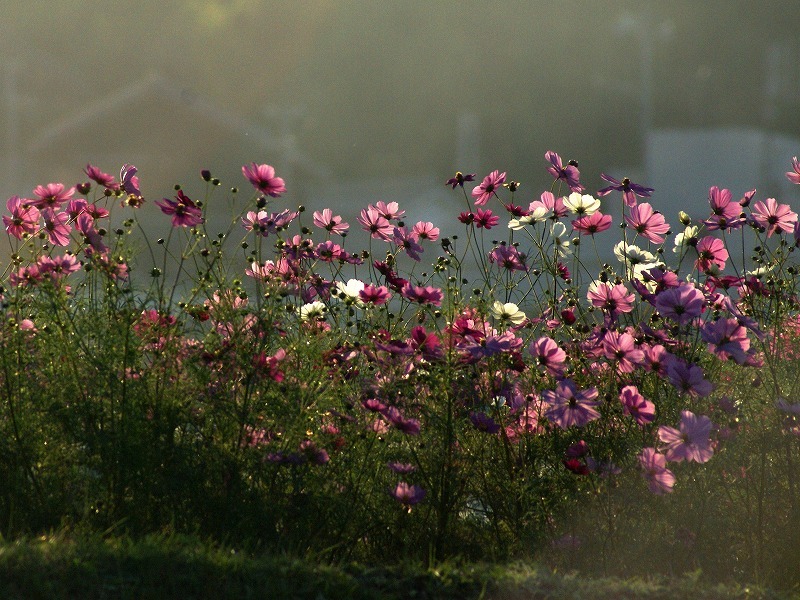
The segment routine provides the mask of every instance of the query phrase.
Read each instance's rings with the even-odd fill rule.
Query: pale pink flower
[[[707,416],[698,416],[685,409],[681,414],[681,421],[678,429],[662,425],[658,429],[658,436],[664,446],[666,459],[673,462],[690,461],[704,463],[711,459],[714,452],[710,436],[712,421]]]

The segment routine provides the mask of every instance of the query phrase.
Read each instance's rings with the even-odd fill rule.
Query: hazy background
[[[173,183],[182,182],[189,193],[202,187],[196,173],[207,167],[228,186],[245,186],[239,168],[248,161],[271,163],[288,182],[287,203],[319,208],[332,203],[352,220],[358,209],[375,200],[402,199],[416,218],[454,219],[444,182],[456,169],[484,174],[497,167],[523,183],[519,199],[527,203],[549,185],[543,155],[548,148],[580,161],[583,181],[591,193],[602,187],[601,170],[657,188],[653,201],[673,222],[676,209],[694,206],[702,214],[709,184],[731,187],[736,197],[751,187],[789,201],[798,196],[783,179],[792,155],[800,154],[800,2],[782,0],[622,1],[543,2],[534,1],[154,0],[0,0],[0,132],[0,195],[29,195],[36,184],[59,180],[70,185],[86,179],[81,170],[89,161],[114,174],[125,161],[138,165],[144,195],[152,200],[171,194]]]

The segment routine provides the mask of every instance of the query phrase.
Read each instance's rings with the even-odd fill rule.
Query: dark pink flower
[[[498,216],[493,215],[492,211],[488,209],[485,210],[478,208],[474,215],[474,222],[476,227],[488,230],[497,225],[500,220]]]
[[[648,203],[643,203],[630,208],[629,216],[625,216],[625,221],[637,234],[641,235],[653,243],[661,244],[665,241],[663,235],[669,232],[670,226],[666,222],[662,214],[653,210],[652,206]]]
[[[564,167],[560,156],[556,153],[552,151],[547,151],[544,158],[552,165],[547,167],[547,171],[557,180],[562,180],[566,182],[572,192],[581,192],[586,189],[581,185],[579,180],[580,174],[577,162],[573,161],[569,161],[566,167]]]
[[[283,179],[275,176],[275,170],[272,166],[265,164],[258,165],[254,162],[242,167],[242,172],[255,189],[264,194],[274,197],[278,197],[286,191],[285,183]]]
[[[334,216],[331,210],[326,208],[321,211],[315,211],[313,214],[313,222],[315,226],[326,230],[330,233],[341,235],[346,233],[349,228],[349,224],[343,221],[341,216]]]
[[[401,291],[402,296],[413,302],[417,302],[421,304],[429,303],[440,307],[444,296],[441,289],[435,288],[431,286],[415,286],[406,282]]]
[[[3,216],[3,223],[8,234],[18,239],[22,238],[25,233],[31,235],[37,232],[41,215],[40,211],[26,199],[22,199],[17,196],[13,196],[7,200],[6,206],[11,216]]]
[[[172,227],[193,227],[204,222],[201,209],[187,196],[179,189],[174,201],[164,197],[163,202],[156,201],[156,205],[160,207],[163,213],[172,216]]]
[[[793,232],[795,223],[798,221],[797,213],[793,212],[788,204],[778,204],[774,198],[769,198],[764,201],[759,201],[755,203],[751,215],[754,221],[767,230],[767,236],[769,237],[774,233],[789,233]]]
[[[482,183],[474,188],[471,194],[475,201],[474,200],[475,205],[483,205],[487,203],[490,198],[496,194],[496,190],[504,183],[506,176],[505,172],[501,173],[497,170],[495,170],[483,179]]]
[[[84,171],[89,178],[106,188],[112,190],[118,190],[120,186],[115,181],[113,176],[102,171],[97,167],[88,163]]]
[[[572,225],[575,230],[580,232],[581,235],[592,235],[609,229],[612,223],[612,217],[609,215],[605,215],[599,211],[582,217],[572,221]]]
[[[639,462],[644,472],[644,476],[648,481],[650,491],[655,494],[660,495],[667,493],[672,492],[674,484],[676,479],[673,472],[666,468],[666,457],[662,454],[658,453],[654,447],[645,448],[638,456]]]
[[[383,286],[375,286],[372,284],[365,284],[364,288],[359,293],[359,298],[362,302],[377,305],[385,304],[390,299],[391,295],[387,287]]]
[[[663,426],[658,427],[658,437],[663,444],[666,460],[674,462],[693,461],[700,463],[706,463],[712,456],[714,451],[710,438],[712,423],[707,416],[698,416],[685,409],[681,414],[680,430],[671,427]]]
[[[559,382],[555,390],[545,390],[542,394],[542,398],[549,406],[546,412],[546,418],[563,429],[567,429],[572,426],[581,427],[592,421],[600,418],[600,413],[595,409],[600,402],[594,400],[598,395],[598,390],[594,387],[579,391],[572,380],[566,379]]]
[[[612,191],[621,191],[623,194],[623,198],[626,205],[631,207],[636,205],[636,196],[644,198],[650,197],[654,189],[631,182],[627,176],[620,181],[602,172],[601,177],[604,181],[613,184],[598,191],[597,196],[602,197],[608,194]]]

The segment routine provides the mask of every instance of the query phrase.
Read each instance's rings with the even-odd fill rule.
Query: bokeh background
[[[170,194],[174,183],[200,190],[199,169],[208,168],[228,186],[245,186],[239,167],[249,161],[271,163],[288,182],[287,204],[332,205],[352,220],[358,209],[376,200],[402,200],[416,218],[453,220],[453,195],[442,184],[456,169],[481,175],[497,167],[523,183],[518,200],[527,203],[549,185],[543,155],[549,148],[580,162],[583,181],[591,193],[602,187],[601,171],[657,188],[652,202],[672,220],[679,207],[703,213],[709,185],[731,188],[735,197],[756,186],[759,195],[798,200],[783,175],[800,149],[800,3],[771,0],[574,1],[557,3],[540,1],[306,0],[3,0],[0,27],[0,196],[29,195],[35,185],[56,180],[71,184],[87,179],[80,171],[89,161],[114,174],[124,162],[137,164],[145,197],[153,200]]]

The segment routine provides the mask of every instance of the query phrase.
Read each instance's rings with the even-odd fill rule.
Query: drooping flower
[[[569,161],[566,167],[564,167],[560,156],[556,153],[552,151],[545,152],[545,159],[552,165],[547,167],[547,171],[557,180],[562,180],[566,182],[572,192],[579,193],[585,189],[580,183],[579,179],[580,175],[578,168],[577,162],[573,161]]]
[[[128,195],[127,199],[122,203],[135,208],[142,205],[144,201],[139,186],[139,180],[136,174],[138,171],[134,165],[124,164],[120,171],[120,186]]]
[[[394,227],[393,232],[393,240],[396,245],[404,250],[409,257],[418,262],[421,260],[421,254],[424,250],[422,246],[417,242],[416,238],[412,232],[408,232],[404,226],[402,227]]]
[[[114,179],[112,175],[105,173],[97,167],[88,163],[84,171],[89,178],[106,188],[112,190],[118,190],[120,186]]]
[[[625,216],[625,221],[637,234],[641,235],[653,243],[660,244],[664,242],[664,234],[668,233],[670,226],[666,222],[662,214],[653,210],[652,206],[648,203],[642,203],[630,208],[629,215]]]
[[[623,198],[626,205],[631,207],[636,205],[636,197],[646,198],[651,196],[654,189],[631,182],[629,178],[625,177],[620,181],[602,172],[601,177],[604,181],[613,184],[598,191],[597,195],[602,197],[608,194],[612,191],[621,191],[623,194]]]
[[[658,431],[659,440],[663,443],[666,460],[674,462],[689,461],[704,463],[711,459],[714,451],[710,438],[712,423],[708,416],[697,416],[689,410],[683,410],[681,416],[679,430],[668,426],[659,426]]]
[[[471,194],[474,199],[475,205],[484,205],[496,194],[496,190],[504,183],[506,176],[505,171],[501,174],[498,170],[494,170],[483,179],[482,183],[474,188]]]
[[[164,197],[163,202],[156,201],[156,205],[159,206],[163,213],[172,216],[172,227],[193,227],[206,221],[202,216],[202,210],[185,194],[179,189],[174,201]]]
[[[759,201],[754,204],[752,211],[752,217],[755,222],[767,230],[767,237],[769,237],[774,233],[793,233],[794,226],[798,219],[797,213],[791,211],[790,205],[784,204],[778,204],[774,198],[769,198],[764,201]]]
[[[563,429],[573,426],[582,427],[592,421],[600,418],[600,414],[596,409],[599,403],[595,399],[599,395],[595,386],[579,392],[573,381],[569,379],[564,379],[558,383],[555,390],[545,390],[542,394],[542,398],[549,406],[546,412],[546,418]]]
[[[654,447],[645,448],[638,456],[639,462],[644,472],[644,476],[648,482],[650,491],[655,494],[662,495],[673,491],[673,487],[676,480],[674,473],[666,468],[666,457],[662,454],[658,453]]]
[[[266,164],[257,164],[254,162],[249,165],[242,166],[242,173],[248,180],[255,189],[264,194],[274,197],[278,197],[286,191],[285,183],[283,179],[276,176],[274,167]]]

